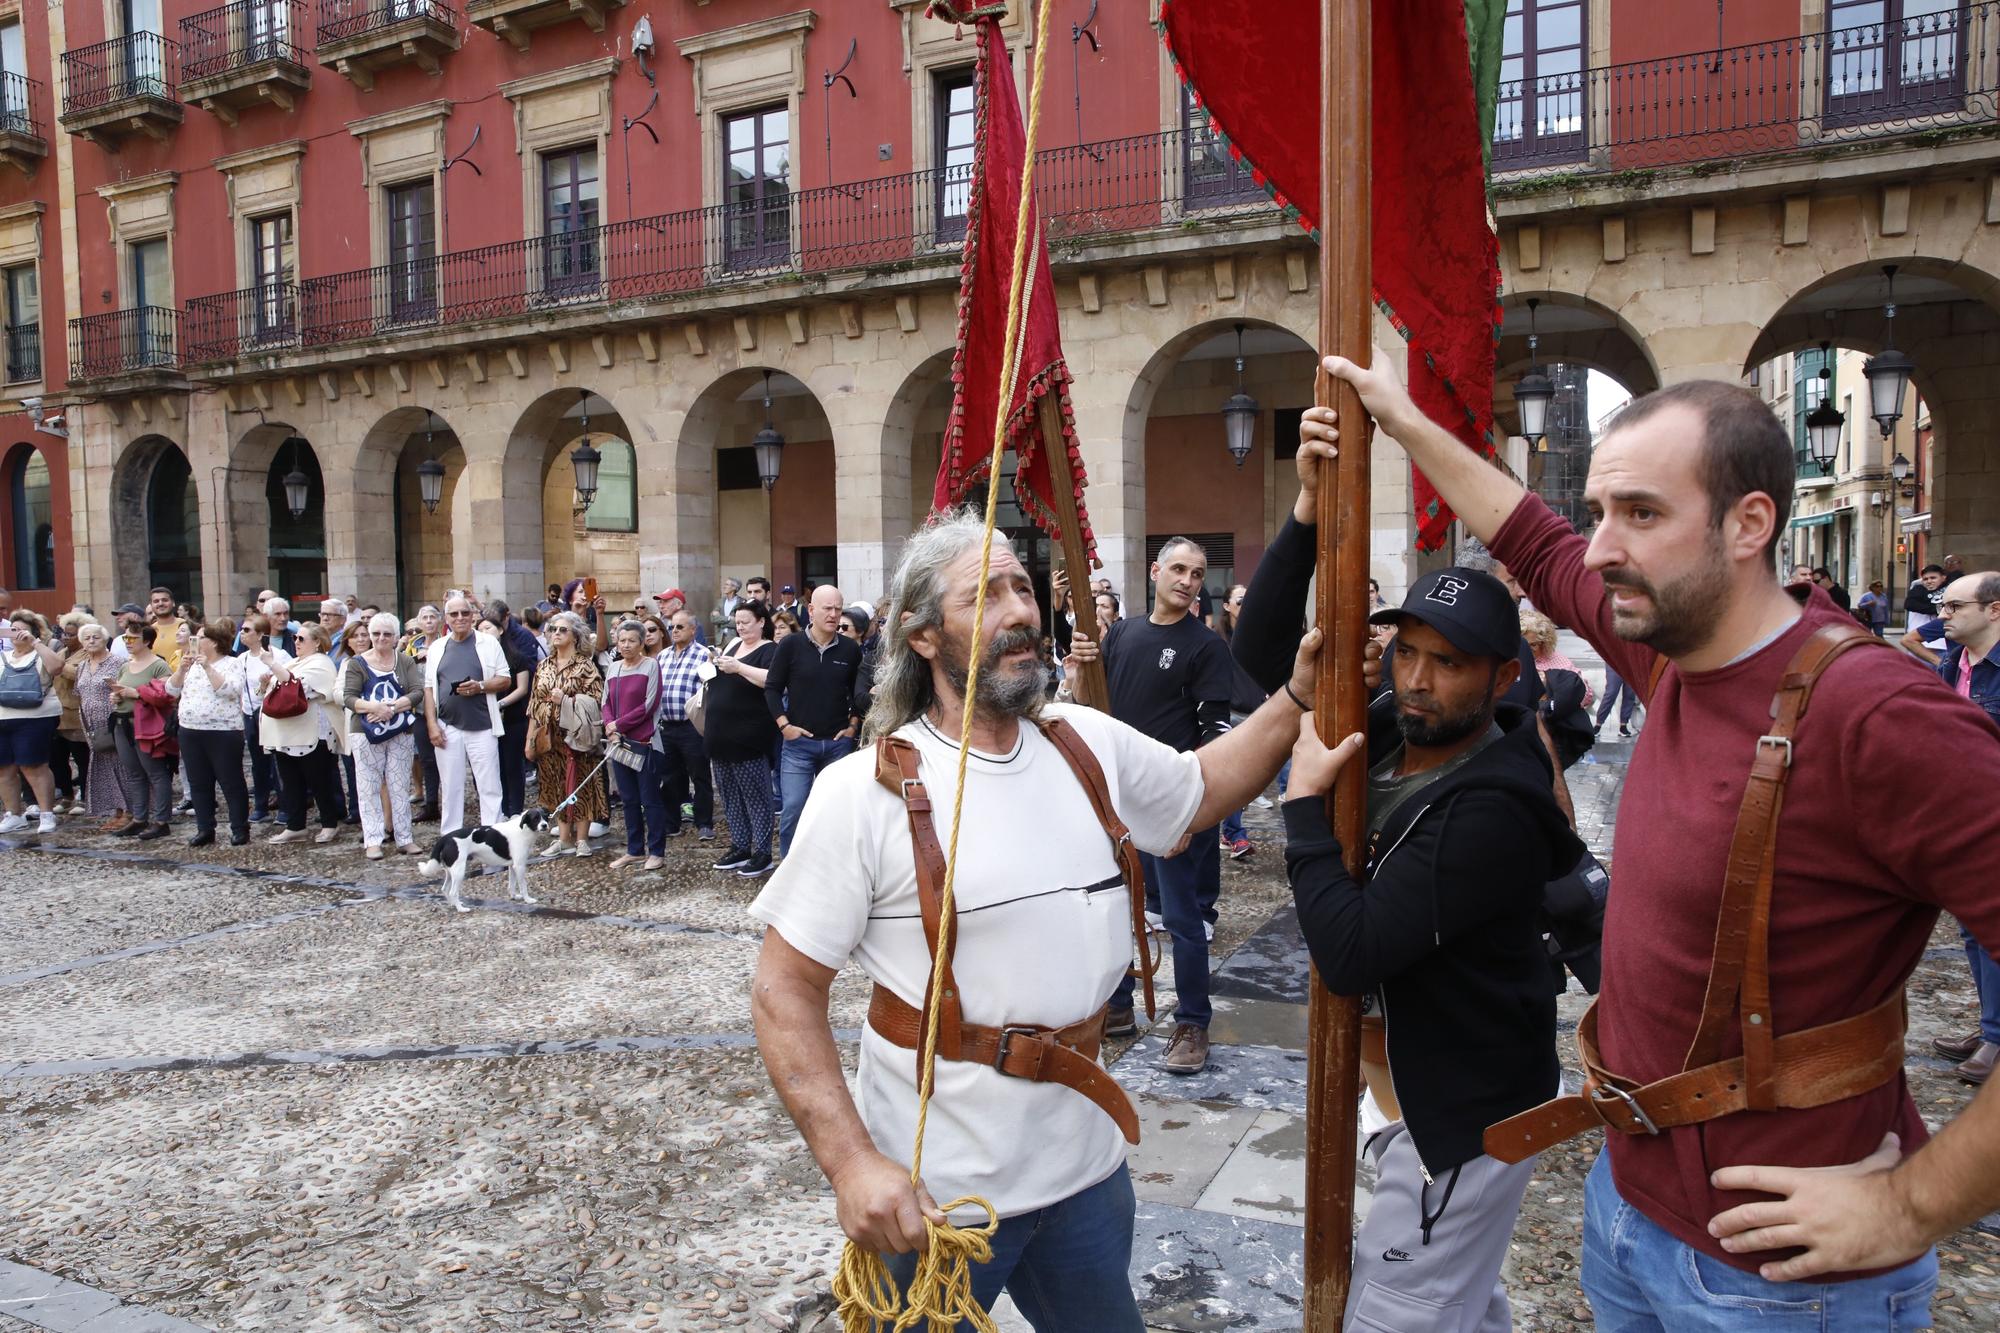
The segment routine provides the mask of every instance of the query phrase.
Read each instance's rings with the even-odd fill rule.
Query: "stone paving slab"
[[[108,1293],[19,1264],[0,1260],[0,1312],[0,1333],[27,1329],[46,1330],[50,1333],[208,1333],[199,1326],[161,1313],[126,1305]]]
[[[1194,1206],[1203,1211],[1304,1226],[1306,1136],[1304,1115],[1276,1111],[1261,1112],[1247,1133],[1236,1145]]]
[[[1258,1111],[1221,1102],[1166,1101],[1142,1094],[1132,1098],[1141,1124],[1141,1143],[1131,1150],[1128,1162],[1136,1195],[1142,1200],[1191,1208],[1259,1117]]]
[[[1141,1203],[1136,1216],[1132,1275],[1134,1288],[1148,1327],[1204,1333],[1210,1330],[1296,1330],[1301,1323],[1303,1302],[1303,1230],[1299,1227],[1153,1203]]]
[[[203,872],[42,857],[42,872],[8,884],[5,913],[0,913],[0,976],[160,940],[187,936],[239,922],[253,921],[339,900],[343,895],[336,890],[245,881],[229,882]]]
[[[1308,1011],[1304,1002],[1290,1003],[1215,996],[1212,1001],[1213,1017],[1209,1030],[1211,1043],[1263,1046],[1294,1050],[1306,1050],[1309,1037]]]
[[[749,1030],[749,983],[757,955],[754,945],[634,931],[593,923],[520,922],[495,913],[455,914],[429,902],[382,901],[133,959],[113,969],[95,969],[12,986],[0,1016],[0,1055],[12,1061],[406,1045],[601,1036],[605,1033]],[[864,1002],[857,976],[839,988],[835,1025],[858,1027]]]
[[[1297,1004],[1307,1001],[1310,960],[1287,890],[1286,905],[1245,940],[1211,976],[1211,994],[1216,996]]]
[[[1306,1057],[1304,1051],[1248,1046],[1212,1046],[1207,1069],[1196,1075],[1171,1075],[1157,1067],[1166,1047],[1166,1036],[1157,1034],[1144,1036],[1111,1070],[1129,1092],[1148,1095],[1165,1100],[1211,1101],[1258,1109],[1276,1109],[1303,1115],[1305,1106]]]

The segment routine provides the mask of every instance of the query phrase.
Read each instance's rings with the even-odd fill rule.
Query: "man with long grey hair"
[[[909,539],[896,572],[864,751],[835,762],[819,776],[787,859],[750,910],[768,926],[752,997],[760,1047],[776,1087],[835,1190],[841,1227],[858,1244],[885,1256],[906,1285],[940,1197],[984,1196],[1000,1218],[991,1261],[974,1268],[973,1293],[988,1308],[1004,1287],[1035,1328],[1137,1333],[1143,1326],[1128,1283],[1135,1202],[1124,1158],[1139,1129],[1129,1101],[1097,1060],[1107,997],[1134,960],[1134,865],[1124,844],[1166,854],[1264,788],[1299,737],[1302,707],[1284,692],[1216,743],[1183,755],[1096,711],[1043,700],[1048,676],[1040,657],[1041,615],[1028,574],[1002,535],[993,539],[982,636],[973,635],[984,527],[976,515],[945,516]],[[918,1103],[916,1053],[932,964],[932,931],[950,942],[939,1002],[941,1036],[926,1138],[927,1181],[913,1187],[908,1170]],[[831,982],[851,959],[876,983],[860,1053],[858,1103],[846,1087],[828,1013]],[[957,848],[953,916],[944,920],[940,892],[966,691],[975,654],[979,663]],[[1302,642],[1289,693],[1310,698],[1319,635]]]

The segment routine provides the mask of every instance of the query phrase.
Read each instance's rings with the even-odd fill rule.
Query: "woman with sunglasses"
[[[570,748],[562,728],[562,709],[565,698],[588,697],[603,703],[604,681],[591,657],[592,643],[584,620],[571,612],[552,617],[548,626],[552,652],[536,669],[529,701],[526,753],[536,763],[542,809],[553,811],[574,792],[577,799],[555,817],[557,839],[541,853],[545,857],[566,854],[582,857],[592,855],[591,825],[604,823],[607,813],[603,786],[596,781],[581,781],[590,775],[590,754]]]
[[[411,831],[410,792],[419,706],[423,689],[423,668],[414,658],[397,651],[399,628],[395,616],[379,612],[366,624],[367,647],[346,662],[342,680],[342,699],[349,712],[349,744],[356,770],[358,803],[366,858],[382,860],[385,834],[384,795],[399,852],[407,855],[419,852]]]

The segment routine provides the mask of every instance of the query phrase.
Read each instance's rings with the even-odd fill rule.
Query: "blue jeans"
[[[617,763],[607,765],[613,774],[620,796],[626,833],[626,850],[628,855],[664,856],[669,821],[661,778],[664,758],[660,752],[649,747],[644,751],[645,763],[641,769],[634,770]]]
[[[811,737],[784,740],[779,767],[779,783],[781,795],[780,826],[780,854],[788,854],[799,818],[818,772],[853,751],[853,738],[822,739]]]
[[[1141,852],[1149,899],[1156,897],[1171,941],[1177,999],[1176,1021],[1208,1028],[1213,1014],[1209,996],[1209,949],[1203,925],[1219,894],[1220,850],[1215,826],[1193,832],[1188,846],[1178,857],[1162,858]],[[1129,975],[1120,982],[1113,1001],[1114,1007],[1131,1008],[1137,980]]]
[[[1221,825],[1221,833],[1222,839],[1232,843],[1248,839],[1243,822],[1243,811],[1237,810],[1224,818]]]
[[[1582,1284],[1600,1333],[1722,1333],[1751,1327],[1776,1333],[1894,1333],[1931,1328],[1930,1305],[1938,1274],[1936,1250],[1884,1275],[1844,1282],[1770,1282],[1695,1250],[1650,1221],[1617,1194],[1607,1153],[1600,1153],[1586,1184]]]
[[[1003,1220],[991,1242],[993,1259],[972,1269],[973,1297],[988,1311],[1004,1289],[1037,1333],[1143,1333],[1143,1324],[1131,1289],[1130,1270],[1136,1202],[1128,1170],[1124,1165],[1104,1181],[1049,1206]],[[913,1254],[883,1256],[898,1289],[906,1289],[916,1270],[917,1256]],[[972,1333],[971,1321],[961,1321],[957,1333]]]
[[[1980,1026],[1982,1041],[2000,1044],[2000,966],[1961,924],[1960,932],[1980,1003]]]

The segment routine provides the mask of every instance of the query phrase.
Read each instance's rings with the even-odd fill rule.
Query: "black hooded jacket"
[[[1552,769],[1528,711],[1502,703],[1495,713],[1503,734],[1461,767],[1408,797],[1373,840],[1363,886],[1348,873],[1320,796],[1286,801],[1287,866],[1306,943],[1324,984],[1336,994],[1359,995],[1380,987],[1395,1090],[1422,1168],[1433,1176],[1481,1155],[1484,1128],[1555,1096],[1560,1078],[1547,950],[1541,937],[1544,886],[1577,862],[1583,850],[1551,794]],[[1390,753],[1394,740],[1379,737],[1371,748],[1371,765]]]

